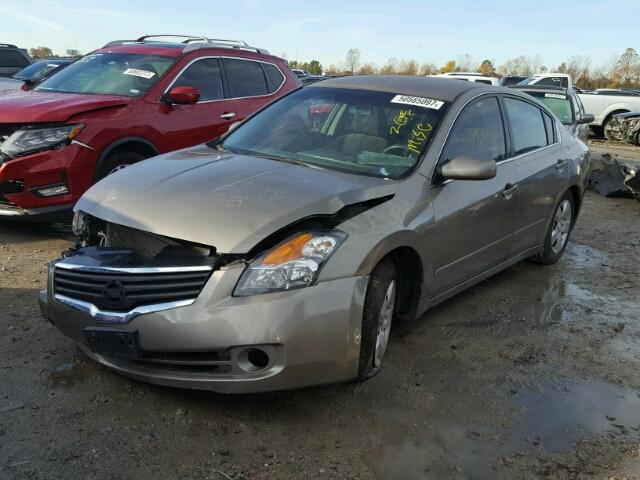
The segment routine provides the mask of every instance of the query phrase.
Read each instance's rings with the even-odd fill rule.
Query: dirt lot
[[[395,325],[386,364],[380,375],[363,384],[347,384],[262,395],[230,396],[157,387],[120,377],[91,362],[39,315],[35,293],[44,287],[45,263],[56,257],[69,241],[65,231],[43,226],[0,224],[0,478],[5,479],[301,479],[305,478],[394,479],[535,479],[640,479],[640,261],[640,203],[630,199],[609,199],[589,193],[563,261],[551,268],[523,262],[439,306],[415,323]]]

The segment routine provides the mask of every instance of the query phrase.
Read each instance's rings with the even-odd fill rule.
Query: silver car
[[[79,242],[49,266],[48,290],[39,296],[44,316],[94,360],[126,376],[158,384],[226,392],[256,392],[367,378],[382,367],[393,321],[419,318],[427,309],[516,262],[532,257],[545,265],[560,260],[582,202],[589,160],[587,147],[562,128],[552,113],[529,96],[515,90],[436,78],[361,76],[326,80],[291,93],[254,115],[227,135],[206,144],[149,159],[115,173],[92,187],[75,206],[74,230]]]

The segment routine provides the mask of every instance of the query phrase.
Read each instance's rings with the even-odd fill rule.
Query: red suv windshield
[[[34,90],[70,93],[103,94],[129,96],[140,96],[150,89],[173,63],[176,58],[156,55],[121,53],[96,53],[85,56],[57,74],[44,81]]]

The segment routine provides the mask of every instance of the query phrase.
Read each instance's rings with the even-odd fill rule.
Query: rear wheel
[[[379,264],[371,274],[367,290],[363,312],[358,380],[363,380],[376,374],[382,366],[388,345],[392,321],[396,312],[398,276],[396,265],[389,259],[385,259]]]
[[[575,205],[571,193],[567,192],[563,197],[557,206],[546,236],[543,251],[534,258],[541,263],[549,265],[557,262],[561,257],[567,245],[571,231],[573,222]]]
[[[100,180],[105,177],[115,172],[144,159],[145,157],[137,152],[129,151],[122,151],[112,154],[103,161],[96,174],[96,181]]]

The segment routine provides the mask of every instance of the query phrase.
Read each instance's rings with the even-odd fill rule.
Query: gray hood
[[[347,205],[392,194],[397,190],[397,182],[377,178],[306,167],[267,159],[231,154],[222,154],[203,145],[149,159],[108,176],[88,190],[74,208],[107,221],[158,234],[216,247],[220,253],[246,253],[255,245],[269,235],[304,217],[335,213]]]

